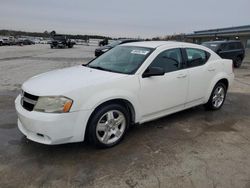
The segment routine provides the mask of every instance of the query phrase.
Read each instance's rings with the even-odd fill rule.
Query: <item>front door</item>
[[[182,68],[182,55],[180,49],[176,48],[177,49],[172,49],[166,50],[160,53],[153,61],[150,66],[153,67],[162,67],[165,71],[165,75],[161,76],[155,76],[144,78],[140,77],[141,88],[139,94],[139,98],[141,105],[142,121],[145,121],[163,116],[173,112],[184,108],[184,104],[186,100],[188,85],[188,77],[187,70]]]

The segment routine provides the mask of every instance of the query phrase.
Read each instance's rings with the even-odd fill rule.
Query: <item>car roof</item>
[[[135,42],[122,44],[122,46],[135,46],[140,47],[153,48],[157,48],[161,46],[168,47],[168,46],[171,47],[175,47],[179,48],[180,46],[191,47],[197,47],[201,48],[201,46],[196,44],[183,42],[171,41],[145,41],[141,42]]]

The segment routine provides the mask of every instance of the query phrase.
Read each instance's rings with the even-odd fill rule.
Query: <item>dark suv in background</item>
[[[64,48],[66,47],[71,48],[75,45],[75,41],[74,41],[67,36],[65,35],[54,35],[52,38],[52,40],[50,44],[51,48]]]
[[[103,54],[109,50],[113,48],[118,45],[131,42],[138,42],[143,40],[133,39],[120,39],[118,40],[117,40],[109,44],[102,47],[96,49],[95,52],[95,56],[97,57]]]
[[[221,58],[233,60],[234,66],[235,67],[239,68],[240,67],[245,56],[245,50],[243,44],[239,41],[234,41],[230,40],[232,41],[215,41],[205,42],[201,44],[209,48],[218,54]]]

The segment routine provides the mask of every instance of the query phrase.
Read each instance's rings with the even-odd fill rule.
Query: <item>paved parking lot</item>
[[[98,150],[84,143],[68,144],[56,146],[48,146],[35,143],[28,140],[17,130],[16,115],[14,107],[14,100],[20,90],[21,83],[31,76],[54,69],[85,63],[93,57],[94,47],[78,46],[72,49],[50,49],[48,45],[19,46],[0,47],[0,152],[0,187],[112,187],[182,187],[187,188],[191,187],[214,188],[250,188],[250,62],[245,62],[240,69],[235,70],[236,78],[234,83],[228,94],[224,107],[219,111],[213,112],[207,111],[201,106],[168,116],[164,118],[132,128],[122,143],[114,148],[103,150]]]

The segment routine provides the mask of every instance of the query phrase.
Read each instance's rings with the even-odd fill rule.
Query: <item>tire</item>
[[[129,114],[125,107],[122,106],[118,104],[110,104],[105,106],[101,107],[95,111],[90,120],[86,131],[86,138],[87,136],[89,142],[96,147],[101,148],[109,148],[118,144],[124,137],[128,129],[130,120]]]
[[[53,46],[49,46],[51,47],[52,50],[53,48]]]
[[[234,67],[237,68],[239,68],[241,66],[242,62],[242,58],[238,56],[237,58],[236,56],[236,58],[233,63],[234,63]]]
[[[206,109],[211,110],[219,110],[223,105],[226,98],[227,90],[226,85],[221,82],[218,83],[214,86],[216,87],[214,87],[208,102],[205,105]]]

